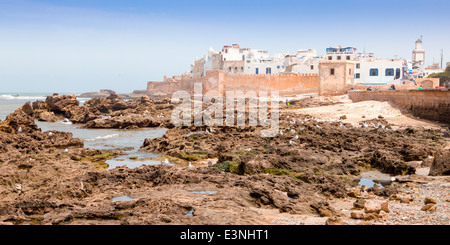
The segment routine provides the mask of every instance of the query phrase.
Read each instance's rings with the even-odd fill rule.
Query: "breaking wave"
[[[98,136],[94,138],[87,139],[84,141],[94,141],[107,139],[112,138],[119,136],[119,134],[112,134],[110,135],[102,136]]]
[[[15,100],[45,100],[46,98],[46,96],[42,95],[34,95],[24,96],[18,95],[6,94],[2,94],[1,96],[0,94],[0,99]]]

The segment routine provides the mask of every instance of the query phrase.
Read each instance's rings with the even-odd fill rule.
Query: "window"
[[[280,69],[280,66],[277,66],[277,69]]]
[[[230,67],[228,67],[229,72],[231,72],[232,68]]]
[[[271,68],[269,67],[267,68],[266,69],[266,74],[271,74]]]
[[[332,60],[332,56],[328,56],[328,60]]]
[[[225,53],[228,53],[228,49],[225,49]]]
[[[341,56],[337,56],[337,60],[341,60]]]
[[[237,73],[237,69],[239,68],[235,67],[234,71],[235,69],[235,73]]]
[[[349,75],[353,74],[352,73],[351,67],[349,70]]]
[[[394,76],[394,69],[392,68],[387,68],[385,71],[385,76]]]
[[[242,60],[245,60],[245,55],[242,55]]]
[[[255,73],[255,74],[259,74],[259,68],[256,68]]]
[[[399,79],[401,77],[400,68],[397,68],[396,71],[395,79]]]
[[[360,73],[355,73],[355,79],[359,79],[360,77]]]
[[[346,56],[346,60],[350,60],[350,56]]]
[[[335,70],[333,67],[330,71],[330,75],[335,75]]]
[[[360,69],[360,63],[356,63],[356,69]]]
[[[244,67],[241,67],[241,72],[245,71],[244,70]]]
[[[374,68],[372,69],[370,69],[369,75],[372,76],[378,76],[378,69]]]
[[[314,70],[314,65],[311,65],[311,70]]]

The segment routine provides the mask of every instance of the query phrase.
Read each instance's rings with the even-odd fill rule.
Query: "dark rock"
[[[437,152],[430,168],[430,171],[429,175],[431,176],[450,175],[450,150],[442,150],[438,152]]]

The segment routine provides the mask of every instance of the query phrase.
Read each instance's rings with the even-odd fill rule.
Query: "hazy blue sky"
[[[103,88],[113,89],[119,92],[130,92],[136,89],[145,89],[147,81],[161,81],[164,75],[172,76],[186,72],[196,56],[201,58],[210,46],[219,51],[223,45],[237,43],[244,47],[267,49],[272,54],[284,51],[294,52],[298,49],[314,48],[323,55],[325,48],[338,45],[355,47],[361,51],[366,47],[366,51],[374,52],[377,57],[390,58],[396,55],[410,59],[414,43],[422,34],[427,64],[439,61],[441,47],[448,62],[450,59],[450,0],[406,0],[326,1],[322,0],[306,1],[275,1],[257,0],[200,1],[88,0],[37,0],[33,1],[19,0],[0,0],[0,92],[75,92],[96,91]]]

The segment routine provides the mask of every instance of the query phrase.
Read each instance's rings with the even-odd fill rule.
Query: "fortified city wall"
[[[236,74],[226,74],[221,70],[212,70],[210,71],[206,71],[206,76],[193,78],[183,77],[177,79],[173,78],[167,78],[162,82],[148,82],[147,91],[151,93],[163,92],[169,94],[181,90],[191,92],[193,92],[194,84],[197,83],[202,83],[204,93],[211,91],[217,91],[222,94],[226,91],[241,91],[245,92],[250,91],[279,91],[279,95],[290,95],[306,93],[317,93],[319,85],[319,77],[315,74],[286,74],[258,75]]]
[[[354,102],[366,101],[370,100],[391,102],[395,105],[410,112],[414,116],[418,117],[450,124],[450,91],[447,89],[423,89],[421,90],[411,90],[379,91],[351,91],[348,93],[350,99]]]

